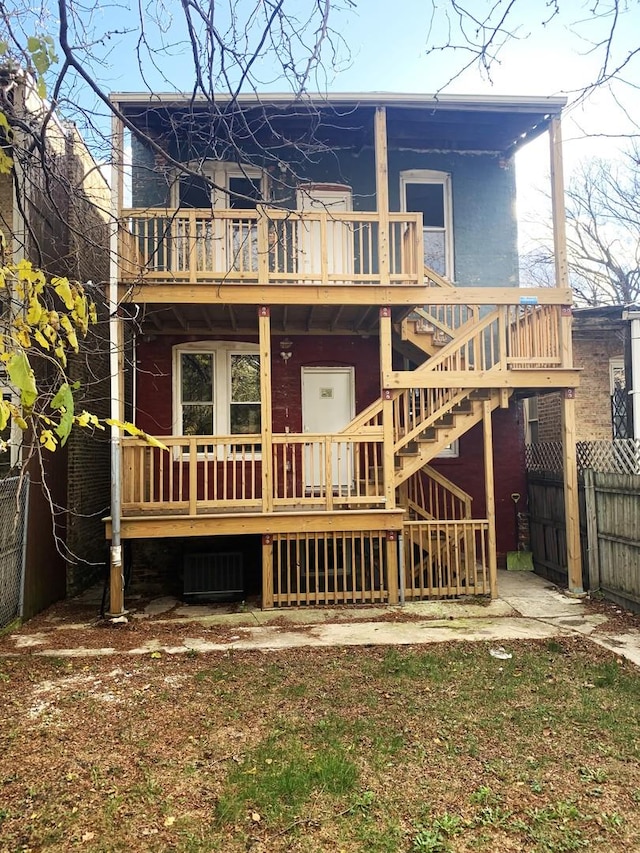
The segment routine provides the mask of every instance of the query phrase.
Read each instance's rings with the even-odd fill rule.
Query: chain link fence
[[[14,477],[0,480],[0,630],[22,615],[24,582],[28,496],[28,477]]]

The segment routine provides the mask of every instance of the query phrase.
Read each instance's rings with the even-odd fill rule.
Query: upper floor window
[[[260,359],[258,346],[254,344],[230,342],[201,342],[181,345],[174,348],[174,435],[239,435],[260,433],[261,427],[260,396]]]
[[[400,186],[402,211],[423,213],[423,225],[424,263],[438,273],[452,280],[454,276],[453,259],[453,239],[451,189],[451,177],[448,173],[428,170],[413,170],[400,172]]]
[[[613,439],[621,439],[629,437],[628,422],[628,390],[626,386],[625,366],[623,357],[610,359],[609,366],[612,422]]]
[[[239,164],[214,161],[207,161],[201,165],[202,175],[180,175],[174,185],[172,203],[174,207],[231,209],[251,210],[256,208],[257,204],[266,200],[266,185],[264,173],[258,168]]]

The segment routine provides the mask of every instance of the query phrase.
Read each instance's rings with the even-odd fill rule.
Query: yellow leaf
[[[94,325],[97,324],[97,311],[95,303],[91,302],[89,306],[89,322]]]
[[[69,332],[68,331],[67,339],[69,343],[73,350],[77,353],[79,349],[76,333],[73,329]]]
[[[20,416],[15,416],[14,420],[16,424],[20,429],[24,431],[27,430],[28,426],[26,421]]]
[[[40,437],[40,443],[48,450],[52,452],[56,450],[57,445],[57,441],[52,431],[47,429],[42,431]]]
[[[159,651],[155,651],[150,654],[151,658],[157,659],[162,657],[161,653]]]
[[[66,355],[64,349],[64,343],[60,340],[54,351],[56,355],[63,367],[66,367],[67,362]]]
[[[15,336],[17,341],[20,346],[26,349],[30,348],[31,344],[31,340],[28,332],[25,328],[21,328],[17,330]]]
[[[251,818],[252,822],[256,823],[260,823],[262,819],[260,814],[256,811],[252,811],[251,814]]]
[[[164,821],[164,826],[167,827],[172,827],[175,822],[176,818],[173,816],[167,816]]]
[[[39,323],[43,310],[36,296],[29,299],[29,307],[27,313],[27,322],[31,325],[36,325]]]
[[[60,316],[60,324],[64,330],[68,333],[74,330],[70,320],[68,316],[64,314]]]
[[[11,410],[8,402],[4,400],[0,400],[0,431],[4,430],[8,422],[11,412]]]
[[[52,277],[51,283],[55,291],[64,303],[67,310],[72,310],[74,307],[74,298],[69,280],[65,277]]]
[[[55,343],[56,339],[57,339],[58,335],[56,331],[51,325],[47,323],[42,327],[42,331],[44,335],[48,338],[51,343]]]
[[[39,329],[34,332],[35,341],[44,349],[48,351],[50,347],[48,342],[40,330]]]

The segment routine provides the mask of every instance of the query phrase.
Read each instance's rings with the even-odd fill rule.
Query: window
[[[622,357],[610,359],[609,363],[612,427],[613,439],[623,439],[629,436],[627,416],[628,391],[626,387],[626,381],[624,361]]]
[[[453,281],[454,277],[453,258],[451,187],[451,179],[448,173],[426,170],[413,170],[400,173],[402,210],[408,212],[421,212],[423,217],[424,264]]]
[[[194,164],[194,170],[202,170],[203,175],[180,175],[174,185],[173,196],[174,207],[252,210],[256,208],[257,204],[266,199],[264,174],[260,169],[235,163],[228,163],[217,161],[207,161],[202,164]]]
[[[261,429],[260,385],[260,359],[257,344],[229,342],[201,342],[182,345],[174,348],[174,435],[227,435],[258,434]]]
[[[523,408],[525,423],[525,444],[537,444],[539,441],[539,424],[538,401],[538,396],[523,399]]]

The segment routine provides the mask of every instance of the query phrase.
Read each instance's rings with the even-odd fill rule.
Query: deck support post
[[[497,583],[497,546],[496,535],[495,500],[492,424],[491,402],[486,399],[483,403],[483,429],[486,508],[486,515],[488,523],[488,541],[487,546],[489,567],[489,578],[491,598],[496,599],[498,594]]]
[[[576,445],[575,404],[575,389],[570,387],[563,390],[561,407],[562,422],[565,518],[567,551],[568,587],[571,594],[581,594],[583,590],[582,577]],[[551,188],[556,287],[566,289],[570,287],[566,241],[566,218],[565,214],[561,124],[559,117],[554,117],[549,124]],[[560,335],[561,366],[566,369],[572,368],[571,306],[566,304],[561,310]]]
[[[274,567],[273,550],[274,546],[273,541],[273,536],[269,534],[264,534],[262,540],[262,609],[268,609],[273,607],[273,573]]]
[[[387,576],[388,605],[394,605],[398,604],[398,539],[396,531],[386,531],[386,554]]]
[[[575,389],[565,389],[562,398],[562,428],[563,450],[564,496],[567,555],[568,589],[570,594],[577,595],[583,594],[580,530],[578,478],[576,448]]]
[[[381,285],[388,285],[390,281],[389,240],[389,201],[386,108],[377,106],[374,121],[375,144],[376,186],[376,204],[379,220],[379,237],[378,241],[379,261],[379,277]]]
[[[393,396],[391,391],[384,388],[384,376],[390,372],[392,355],[391,307],[382,307],[380,311],[380,357],[383,435],[383,466],[385,509],[392,509],[396,507],[394,479],[395,472],[394,451],[393,407]]]
[[[117,421],[124,421],[124,338],[123,321],[119,315],[118,296],[118,216],[122,206],[123,190],[123,165],[124,135],[122,122],[114,116],[111,127],[115,177],[111,198],[110,273],[109,296],[110,407],[110,417]],[[124,614],[124,578],[121,536],[122,494],[122,460],[121,429],[112,425],[110,450],[111,472],[111,503],[110,585],[109,616],[119,616]]]
[[[262,455],[262,512],[269,513],[273,511],[273,449],[272,426],[272,396],[270,307],[261,305],[258,309],[260,365],[261,417]]]

